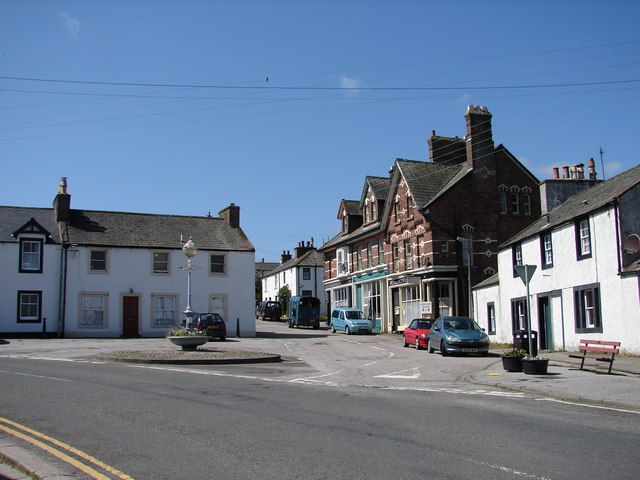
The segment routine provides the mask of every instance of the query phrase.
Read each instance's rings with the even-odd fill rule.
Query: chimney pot
[[[593,158],[590,158],[588,163],[589,179],[595,180],[597,176],[597,174],[595,170],[595,163]]]
[[[552,178],[555,179],[559,179],[559,167],[553,167],[552,172]]]
[[[436,130],[432,130],[432,136],[436,136]]]
[[[569,179],[570,177],[569,170],[569,166],[564,166],[562,167],[563,175],[562,179]]]

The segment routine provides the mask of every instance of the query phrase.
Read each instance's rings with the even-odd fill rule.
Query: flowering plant
[[[504,357],[516,357],[521,359],[527,356],[527,352],[523,349],[512,348],[503,352],[502,355]]]
[[[166,335],[167,337],[186,336],[203,336],[203,333],[191,328],[187,328],[182,326],[169,331]]]

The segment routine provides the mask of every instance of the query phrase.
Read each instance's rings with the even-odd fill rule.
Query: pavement
[[[548,375],[529,375],[519,372],[504,372],[499,356],[502,350],[493,350],[489,353],[497,360],[484,369],[470,373],[463,378],[470,383],[510,391],[524,392],[556,401],[578,403],[597,408],[605,408],[640,413],[640,357],[620,355],[615,360],[611,374],[607,374],[608,363],[587,359],[583,371],[579,367],[581,361],[569,358],[567,352],[541,352],[542,357],[549,359]],[[242,339],[233,339],[233,349],[211,342],[194,352],[182,351],[171,347],[152,350],[135,347],[145,345],[143,341],[97,339],[81,346],[62,340],[54,340],[38,343],[33,340],[11,340],[14,345],[23,341],[33,355],[47,355],[64,345],[66,356],[80,358],[93,357],[105,361],[143,363],[216,364],[268,362],[281,361],[280,355],[241,349]],[[27,449],[21,441],[8,436],[0,436],[0,480],[37,479],[50,480],[88,478],[79,474],[60,462],[49,461],[34,450]],[[0,340],[0,355],[2,352],[2,340]]]

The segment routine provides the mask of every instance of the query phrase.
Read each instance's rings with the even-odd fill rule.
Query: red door
[[[123,337],[134,337],[139,336],[138,327],[138,296],[125,296],[123,299]]]

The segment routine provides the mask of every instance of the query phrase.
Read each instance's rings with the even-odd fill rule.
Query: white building
[[[192,274],[192,308],[197,312],[219,312],[226,321],[229,336],[235,336],[238,320],[241,336],[255,336],[254,302],[255,258],[253,246],[240,227],[239,207],[232,204],[219,213],[220,218],[78,210],[70,208],[71,197],[66,191],[66,180],[62,180],[52,208],[0,207],[0,333],[11,334],[55,333],[69,337],[164,336],[167,330],[180,323],[186,304],[186,272],[180,268],[187,264],[180,240],[192,238],[199,250],[191,262],[197,268]]]
[[[263,275],[262,282],[262,300],[277,300],[278,292],[283,286],[287,285],[292,296],[312,296],[320,299],[321,314],[326,316],[326,294],[323,283],[324,277],[324,255],[316,250],[312,242],[300,242],[296,248],[294,259],[289,252],[284,252],[281,256],[281,264],[271,271]]]
[[[622,351],[640,354],[640,165],[573,196],[550,212],[544,212],[540,219],[501,246],[498,256],[498,274],[474,287],[475,317],[496,342],[511,342],[514,329],[527,329],[526,289],[523,282],[514,272],[514,264],[536,265],[536,269],[530,281],[530,308],[531,328],[538,332],[539,349],[566,350],[578,349],[580,338],[620,341]],[[546,198],[554,196],[547,192]]]

